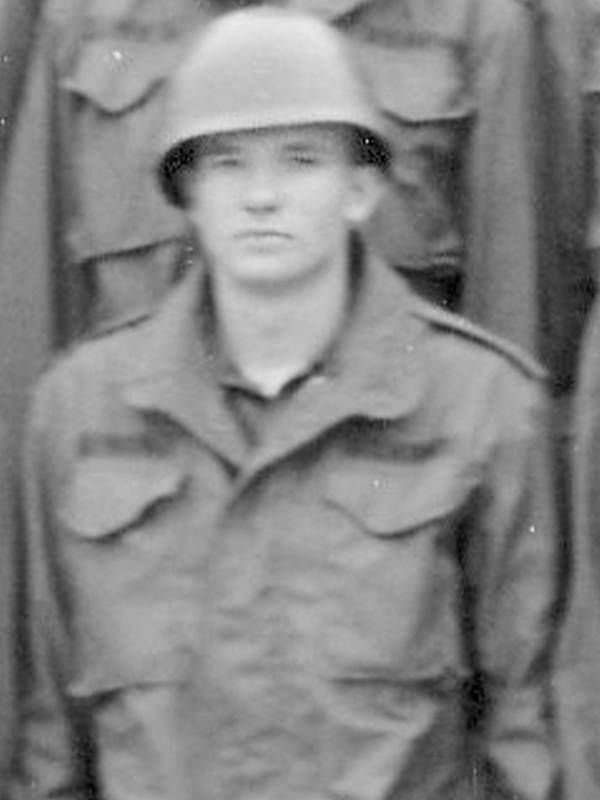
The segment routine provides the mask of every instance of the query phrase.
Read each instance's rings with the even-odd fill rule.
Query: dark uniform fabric
[[[592,151],[590,135],[590,112],[599,77],[593,79],[588,56],[590,37],[582,0],[566,3],[561,0],[540,0],[537,16],[534,65],[538,91],[536,135],[538,160],[536,202],[538,222],[539,268],[536,290],[539,311],[536,322],[536,337],[539,355],[552,372],[556,393],[571,393],[574,386],[577,360],[584,323],[594,295],[594,288],[586,223],[590,200]]]
[[[25,478],[28,521],[30,635],[29,688],[21,746],[20,787],[30,798],[82,798],[86,782],[102,798],[278,799],[288,797],[374,800],[397,795],[405,800],[544,799],[554,798],[558,769],[549,720],[549,663],[559,566],[543,422],[545,401],[536,368],[475,328],[416,300],[396,277],[373,260],[362,277],[352,315],[329,359],[273,405],[254,410],[256,442],[244,436],[223,394],[226,378],[200,329],[201,273],[193,269],[154,316],[80,346],[49,373],[39,386],[29,426]],[[478,686],[477,736],[467,737],[468,687]]]
[[[585,196],[587,202],[585,219],[588,249],[592,252],[595,261],[600,250],[600,3],[596,0],[581,0],[578,6],[579,12],[578,42],[581,62],[582,87],[584,95],[587,126],[586,130],[587,181],[584,185],[586,191]]]
[[[14,754],[16,710],[17,706],[16,687],[16,673],[17,669],[15,656],[16,642],[16,598],[18,587],[15,580],[16,538],[15,513],[16,507],[9,444],[4,426],[0,426],[0,626],[0,798],[4,799],[7,795],[12,758]]]
[[[11,284],[16,275],[3,257],[7,253],[0,247],[0,394],[0,416],[8,425],[0,425],[0,736],[0,798],[5,799],[15,734],[14,726],[16,701],[16,596],[18,589],[16,577],[15,505],[14,486],[16,482],[17,445],[14,433],[15,409],[10,385],[14,376],[13,369],[21,369],[18,359],[27,357],[20,334],[25,321],[17,318],[11,305],[15,298],[15,290]],[[41,3],[34,0],[4,0],[0,5],[0,210],[8,189],[7,161],[16,129],[24,82]],[[24,265],[17,260],[21,271]]]

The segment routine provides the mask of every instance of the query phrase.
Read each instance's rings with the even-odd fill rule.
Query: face
[[[275,289],[308,280],[324,270],[346,269],[348,232],[370,214],[376,195],[374,169],[352,163],[348,131],[338,126],[306,125],[222,134],[204,139],[194,172],[190,178],[188,211],[216,280],[236,282],[250,288]]]

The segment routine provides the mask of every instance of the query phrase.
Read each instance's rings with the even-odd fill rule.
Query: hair
[[[379,169],[384,174],[388,172],[391,160],[391,153],[389,147],[379,138],[373,135],[369,130],[353,127],[352,130],[353,134],[351,146],[352,146],[352,151],[351,155],[353,163],[360,165],[373,166]]]
[[[185,208],[188,204],[188,191],[189,179],[195,168],[198,157],[198,149],[199,139],[190,139],[180,143],[169,152],[163,159],[159,173],[159,179],[164,191],[177,205]]]

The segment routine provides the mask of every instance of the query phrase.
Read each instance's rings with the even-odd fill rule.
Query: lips
[[[254,229],[244,231],[236,237],[240,245],[249,252],[253,252],[259,254],[280,253],[288,248],[292,240],[291,236],[278,230],[268,229]]]
[[[258,241],[269,240],[287,240],[291,238],[289,235],[281,231],[270,229],[252,229],[241,232],[237,237],[243,240],[254,240]]]

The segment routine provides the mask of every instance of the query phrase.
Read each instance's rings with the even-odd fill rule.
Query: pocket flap
[[[156,90],[174,67],[180,52],[180,45],[173,41],[155,42],[151,45],[137,42],[101,39],[87,42],[83,48],[73,71],[61,81],[61,87],[87,99],[106,113],[118,114],[135,106]]]
[[[383,109],[410,123],[424,123],[439,120],[456,120],[470,115],[473,111],[473,102],[462,75],[458,59],[450,47],[434,47],[422,48],[414,46],[389,47],[382,44],[358,40],[356,44],[359,56],[369,77],[376,96]]]
[[[72,482],[68,487],[60,511],[61,518],[68,529],[84,537],[93,538],[120,532],[136,522],[160,502],[176,496],[181,491],[185,477],[176,465],[144,458],[128,459],[106,456],[95,456],[82,459],[76,466]]]
[[[93,659],[88,657],[83,665],[73,666],[72,673],[67,689],[70,696],[78,698],[84,698],[121,689],[143,686],[178,683],[185,679],[189,670],[190,655],[180,647],[168,649],[155,646],[151,652],[140,652],[139,644],[133,655],[123,648],[117,653],[98,650]],[[132,639],[136,643],[136,636],[132,634]]]
[[[333,474],[328,479],[326,491],[328,501],[348,513],[372,533],[383,536],[394,535],[421,527],[450,516],[460,508],[468,492],[466,481],[461,479],[460,471],[446,463],[438,464],[429,462],[429,470],[421,465],[411,468],[404,464],[395,465],[374,463],[370,469],[362,465]]]

